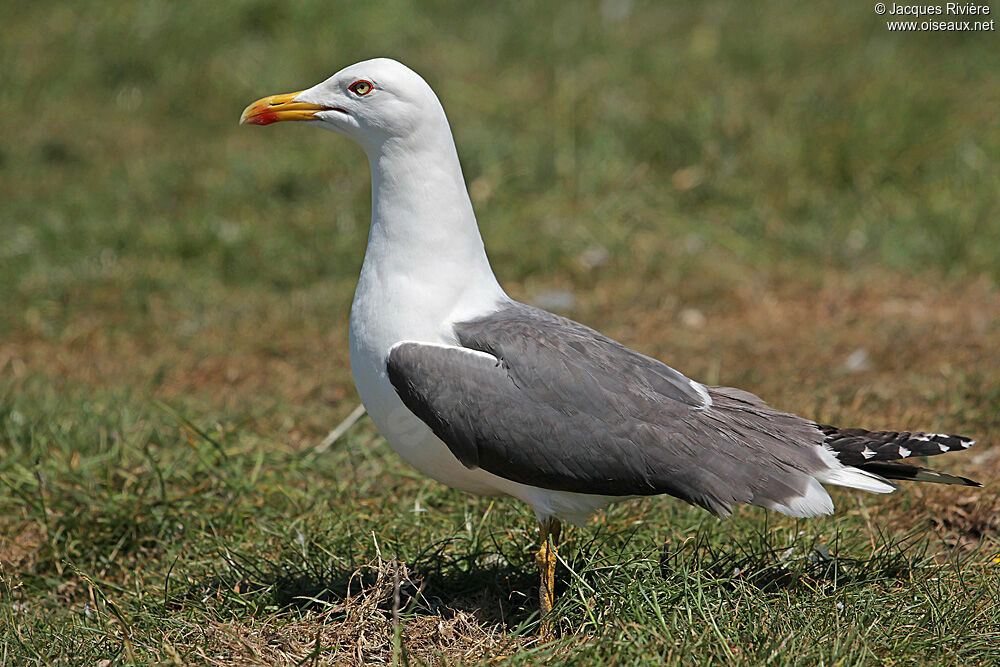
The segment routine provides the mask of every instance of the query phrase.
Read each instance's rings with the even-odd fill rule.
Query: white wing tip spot
[[[907,458],[911,454],[911,450],[905,447],[901,446],[898,449],[898,451],[900,458]]]

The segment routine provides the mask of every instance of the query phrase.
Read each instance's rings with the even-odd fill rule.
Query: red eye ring
[[[357,80],[349,86],[349,90],[355,94],[361,96],[367,95],[374,89],[374,85],[370,81],[364,80]]]

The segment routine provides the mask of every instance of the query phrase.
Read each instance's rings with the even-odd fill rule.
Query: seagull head
[[[266,125],[283,121],[298,121],[307,122],[350,137],[367,149],[374,148],[393,138],[406,139],[420,132],[444,113],[430,86],[415,72],[393,59],[379,58],[357,63],[343,69],[321,83],[302,91],[265,97],[248,106],[241,115],[240,124]]]

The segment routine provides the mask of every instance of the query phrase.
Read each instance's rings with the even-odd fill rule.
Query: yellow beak
[[[303,102],[293,102],[294,98],[303,91],[271,96],[261,99],[248,106],[243,112],[240,119],[240,125],[250,124],[265,125],[282,121],[298,121],[313,120],[316,112],[328,109],[325,107]]]

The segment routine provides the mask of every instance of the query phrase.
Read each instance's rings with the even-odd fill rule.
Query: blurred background
[[[259,96],[305,89],[353,62],[382,55],[397,58],[425,76],[449,115],[488,251],[500,280],[512,295],[581,320],[706,382],[742,385],[779,406],[826,422],[963,432],[981,439],[979,452],[947,468],[977,478],[998,465],[991,453],[1000,422],[1000,52],[996,33],[890,33],[869,3],[601,0],[582,2],[426,2],[81,0],[0,5],[0,460],[0,533],[28,536],[19,573],[52,573],[64,559],[124,573],[102,560],[121,537],[156,563],[169,557],[141,535],[175,535],[146,502],[188,489],[205,504],[170,510],[189,529],[209,507],[274,507],[278,524],[294,515],[324,521],[298,508],[319,484],[386,509],[415,489],[481,509],[407,474],[369,426],[360,425],[365,473],[346,484],[343,458],[300,459],[358,403],[347,366],[347,315],[365,246],[370,210],[369,172],[362,151],[345,139],[301,125],[238,127],[240,111]],[[955,541],[996,534],[996,520],[980,512],[975,524],[952,526]],[[41,473],[51,494],[47,511],[31,503]],[[63,537],[30,540],[45,515]],[[240,496],[241,465],[262,475]],[[271,536],[237,537],[259,549]],[[47,596],[56,585],[28,577]],[[199,549],[177,536],[176,548]]]
[[[799,282],[876,271],[879,280],[991,286],[1000,274],[1000,68],[996,33],[890,34],[867,5],[821,7],[779,1],[760,8],[727,2],[662,3],[606,0],[561,6],[549,2],[479,3],[463,7],[447,2],[162,2],[36,3],[4,7],[0,103],[6,128],[0,140],[0,285],[6,372],[18,358],[30,372],[43,372],[63,352],[69,356],[60,373],[102,382],[176,383],[186,371],[171,345],[210,365],[250,343],[257,353],[294,356],[300,337],[333,335],[308,363],[342,384],[343,326],[364,249],[369,213],[369,177],[363,152],[346,140],[305,127],[241,128],[235,124],[244,105],[263,95],[306,88],[352,62],[376,56],[394,56],[425,76],[448,110],[485,239],[498,274],[511,292],[604,324],[652,310],[672,313],[697,328],[746,281]]]

